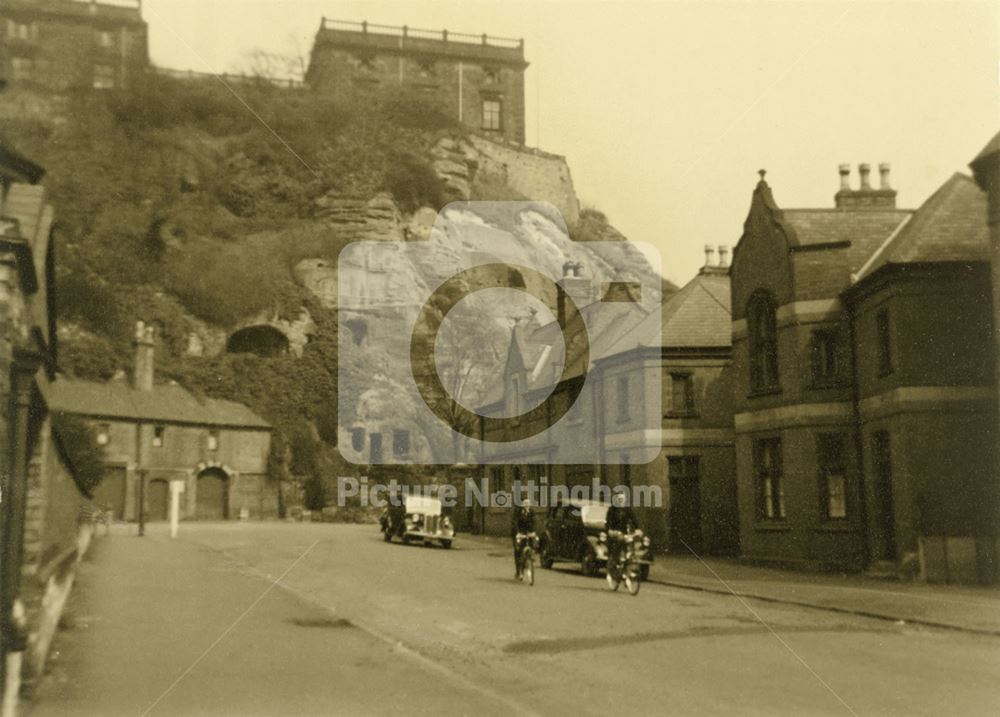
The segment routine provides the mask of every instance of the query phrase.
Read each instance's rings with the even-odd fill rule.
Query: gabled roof
[[[986,197],[970,176],[955,172],[915,213],[907,224],[887,239],[857,275],[856,281],[860,281],[884,266],[889,264],[989,261],[989,233],[986,221]]]
[[[794,232],[793,249],[798,249],[840,244],[845,246],[849,271],[857,271],[889,236],[912,214],[912,210],[868,208],[851,208],[812,209],[784,209],[784,219]]]
[[[50,410],[98,418],[138,420],[196,425],[242,428],[270,429],[271,425],[245,405],[230,401],[208,398],[198,398],[178,384],[155,385],[151,391],[138,391],[125,382],[116,380],[103,383],[59,377],[56,381],[42,383],[42,391]]]
[[[648,346],[650,337],[656,337],[663,348],[727,348],[731,346],[732,323],[730,304],[730,279],[728,273],[713,271],[702,271],[665,302],[658,317],[653,313],[619,339],[605,355],[613,355],[634,349],[641,345]],[[653,323],[659,321],[659,332]]]

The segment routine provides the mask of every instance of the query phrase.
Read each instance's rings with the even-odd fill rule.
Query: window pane
[[[828,498],[827,513],[829,518],[846,518],[845,479],[843,474],[829,474],[827,477],[827,492]]]
[[[501,104],[499,100],[483,100],[483,129],[492,130],[497,130],[501,129]]]

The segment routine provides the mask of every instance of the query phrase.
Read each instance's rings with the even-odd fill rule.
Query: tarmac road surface
[[[125,529],[98,543],[80,574],[67,629],[57,637],[52,671],[41,684],[32,716],[60,715],[497,714],[983,715],[1000,714],[1000,638],[904,625],[881,620],[649,584],[636,596],[611,592],[603,579],[584,578],[573,569],[538,570],[534,588],[514,581],[509,542],[458,537],[454,549],[383,543],[377,526],[265,523],[183,523],[180,538],[171,542],[164,527],[154,525],[141,540]]]

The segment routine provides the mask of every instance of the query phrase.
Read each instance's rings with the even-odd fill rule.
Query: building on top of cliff
[[[85,86],[108,89],[125,85],[134,75],[143,72],[148,64],[147,26],[142,17],[140,0],[5,0],[0,6],[0,35],[3,39],[3,52],[0,58],[8,81],[12,87],[36,87],[48,90],[57,90]]]
[[[278,510],[277,485],[266,477],[272,427],[243,403],[196,397],[178,384],[154,384],[154,332],[139,322],[135,337],[135,366],[131,384],[114,380],[102,383],[60,377],[42,387],[50,410],[80,417],[92,425],[106,456],[106,473],[93,498],[120,519],[135,520],[139,481],[143,481],[146,520],[166,520],[170,480],[184,480],[185,487],[180,516],[186,519],[225,519],[247,515],[252,518],[277,516]]]
[[[513,39],[402,27],[322,19],[311,55],[305,81],[314,88],[344,97],[372,95],[381,92],[393,93],[403,88],[430,101],[444,113],[469,127],[487,134],[522,144],[525,138],[524,72],[528,64],[525,60],[523,39]]]

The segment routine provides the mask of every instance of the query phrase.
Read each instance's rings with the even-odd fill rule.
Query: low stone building
[[[168,517],[169,481],[183,481],[184,491],[181,500],[181,519],[213,519],[277,517],[279,500],[277,482],[269,480],[267,469],[272,427],[242,403],[197,397],[176,383],[154,384],[154,345],[152,328],[138,324],[135,338],[135,368],[131,383],[119,379],[101,383],[60,377],[43,388],[51,410],[82,417],[93,426],[106,455],[107,473],[95,494],[95,503],[110,510],[117,519],[135,520],[141,487],[147,520],[163,520]]]

